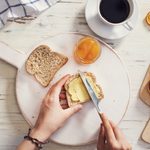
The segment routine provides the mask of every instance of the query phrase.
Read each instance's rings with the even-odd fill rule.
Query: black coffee
[[[114,23],[119,23],[125,21],[128,16],[130,11],[130,7],[128,1],[126,0],[102,0],[100,4],[100,7],[99,7],[101,15],[109,22]]]

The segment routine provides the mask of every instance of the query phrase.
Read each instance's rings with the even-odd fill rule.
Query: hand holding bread
[[[79,111],[82,107],[83,106],[79,104],[67,109],[62,109],[62,108],[59,101],[59,96],[61,89],[70,76],[68,75],[66,75],[57,82],[52,86],[43,100],[40,111],[40,113],[34,128],[32,129],[31,134],[32,137],[35,138],[39,139],[40,141],[44,141],[49,138],[50,135],[58,129],[63,126],[64,122],[75,113]]]

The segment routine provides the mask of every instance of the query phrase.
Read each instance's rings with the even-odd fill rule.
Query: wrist
[[[48,139],[51,135],[53,133],[48,133],[50,134],[43,132],[45,131],[43,131],[39,129],[33,128],[30,133],[30,136],[33,138],[35,138],[42,142],[45,142],[47,139],[48,141]]]

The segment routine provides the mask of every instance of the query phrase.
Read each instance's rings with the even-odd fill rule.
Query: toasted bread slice
[[[66,94],[69,107],[70,107],[79,103],[84,103],[90,100],[91,100],[91,99],[82,81],[82,79],[81,79],[79,74],[74,74],[76,75],[73,75],[69,78],[65,84]],[[86,77],[90,83],[95,92],[98,99],[101,100],[104,96],[102,90],[100,86],[96,84],[96,80],[95,76],[91,73],[90,72],[86,72],[84,73]]]
[[[45,87],[49,85],[50,82],[53,78],[56,73],[68,60],[69,59],[65,56],[56,52],[52,51],[48,46],[44,45],[40,45],[31,53],[26,62],[26,69],[28,73],[34,76],[41,85]]]

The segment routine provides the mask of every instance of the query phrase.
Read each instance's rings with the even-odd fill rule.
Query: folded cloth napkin
[[[24,17],[32,16],[36,16],[41,12],[45,10],[50,7],[58,1],[60,0],[0,0],[0,28],[2,28],[6,23],[8,19]]]

